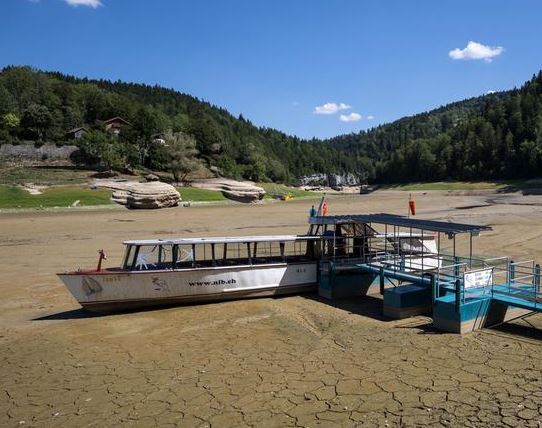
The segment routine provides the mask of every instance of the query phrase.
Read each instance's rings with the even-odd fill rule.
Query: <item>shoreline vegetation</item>
[[[48,211],[103,209],[122,208],[111,200],[111,191],[107,189],[92,189],[86,184],[56,183],[48,186],[38,186],[40,194],[32,194],[21,185],[13,184],[0,184],[0,212],[4,213],[41,210]],[[393,191],[416,192],[441,191],[484,191],[507,192],[537,190],[542,189],[542,179],[531,180],[499,181],[500,182],[484,181],[477,182],[449,181],[387,185],[379,186],[377,192]],[[236,203],[226,198],[220,191],[189,187],[177,187],[182,199],[180,206],[187,207],[191,205],[216,205]],[[255,183],[259,186],[263,187],[267,192],[263,202],[284,202],[277,199],[277,195],[291,194],[293,200],[319,199],[326,190],[315,192],[275,183]],[[327,195],[341,196],[340,192],[335,191]],[[346,193],[351,196],[356,193]]]
[[[13,184],[9,185],[0,185],[0,211],[5,212],[32,210],[71,209],[81,209],[122,207],[111,200],[111,191],[107,189],[92,189],[87,185],[56,185],[39,188],[40,194],[32,194],[22,186]],[[222,204],[235,203],[228,199],[219,191],[189,187],[177,187],[182,199],[180,206],[185,206],[193,204]],[[297,199],[316,198],[320,197],[321,193],[311,192],[272,183],[258,183],[268,191],[265,198],[266,203],[274,199],[271,193],[290,193]]]

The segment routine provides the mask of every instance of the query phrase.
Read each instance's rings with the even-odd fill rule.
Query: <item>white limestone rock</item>
[[[239,181],[220,178],[215,179],[197,180],[189,183],[194,187],[218,191],[222,192],[225,197],[239,202],[250,203],[256,203],[261,201],[265,195],[265,190],[251,182],[245,181]]]
[[[112,200],[117,203],[133,209],[152,209],[174,207],[178,205],[181,199],[180,195],[176,188],[169,184],[155,181],[143,183],[111,180],[101,180],[94,183],[94,187],[105,187],[113,190],[112,196]]]

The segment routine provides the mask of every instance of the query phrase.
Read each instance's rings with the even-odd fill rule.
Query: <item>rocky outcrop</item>
[[[301,186],[327,186],[328,184],[327,175],[322,173],[317,173],[319,174],[313,174],[308,176],[304,176],[300,178],[300,182]]]
[[[333,188],[339,187],[360,186],[360,181],[358,177],[351,173],[345,174],[328,174],[328,180],[329,186]]]
[[[117,180],[97,180],[94,184],[95,187],[103,187],[113,189],[112,200],[117,203],[132,209],[152,209],[172,207],[177,206],[181,199],[179,192],[172,186],[166,183],[156,181],[144,183],[132,182]]]
[[[319,173],[308,176],[302,177],[300,180],[302,186],[328,186],[332,188],[337,188],[357,186],[361,185],[359,177],[351,173],[342,174],[330,173],[327,174]]]
[[[216,178],[218,179],[199,180],[191,182],[191,186],[199,188],[220,191],[226,198],[245,203],[255,203],[261,201],[266,193],[264,189],[255,185],[253,182],[242,182],[228,179]]]

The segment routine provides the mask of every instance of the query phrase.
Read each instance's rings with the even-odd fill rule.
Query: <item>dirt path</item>
[[[82,312],[53,274],[68,268],[95,264],[99,247],[107,250],[110,265],[120,260],[122,240],[149,237],[235,235],[305,232],[306,216],[312,201],[295,201],[257,206],[232,205],[149,211],[122,211],[12,214],[0,216],[0,289],[4,298],[0,301],[0,426],[111,426],[115,425],[164,426],[421,426],[539,426],[542,422],[542,317],[537,315],[497,328],[462,336],[434,332],[426,316],[394,322],[381,318],[378,300],[326,302],[312,296],[249,300],[95,317]],[[487,202],[489,196],[446,196],[441,192],[415,193],[420,217],[487,223],[495,228],[476,242],[477,251],[485,254],[542,259],[541,197],[498,196],[498,203]],[[331,213],[364,212],[405,212],[408,195],[403,192],[378,192],[371,195],[335,197],[330,203]]]

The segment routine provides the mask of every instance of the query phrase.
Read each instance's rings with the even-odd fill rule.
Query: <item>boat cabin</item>
[[[285,235],[283,236],[268,236],[205,238],[162,240],[137,240],[124,242],[126,249],[122,269],[130,271],[166,270],[208,268],[233,266],[284,263],[316,262],[319,252],[319,236],[307,236]]]
[[[472,264],[472,238],[482,231],[490,230],[490,227],[430,220],[414,219],[397,215],[381,213],[382,214],[367,214],[324,216],[309,218],[309,234],[322,236],[323,258],[335,262],[346,263],[350,260],[358,260],[362,263],[369,263],[379,262],[383,265],[393,265],[402,269],[423,271],[438,268],[445,259],[453,262],[457,258],[456,245],[456,236],[467,235],[469,248],[468,258]]]

